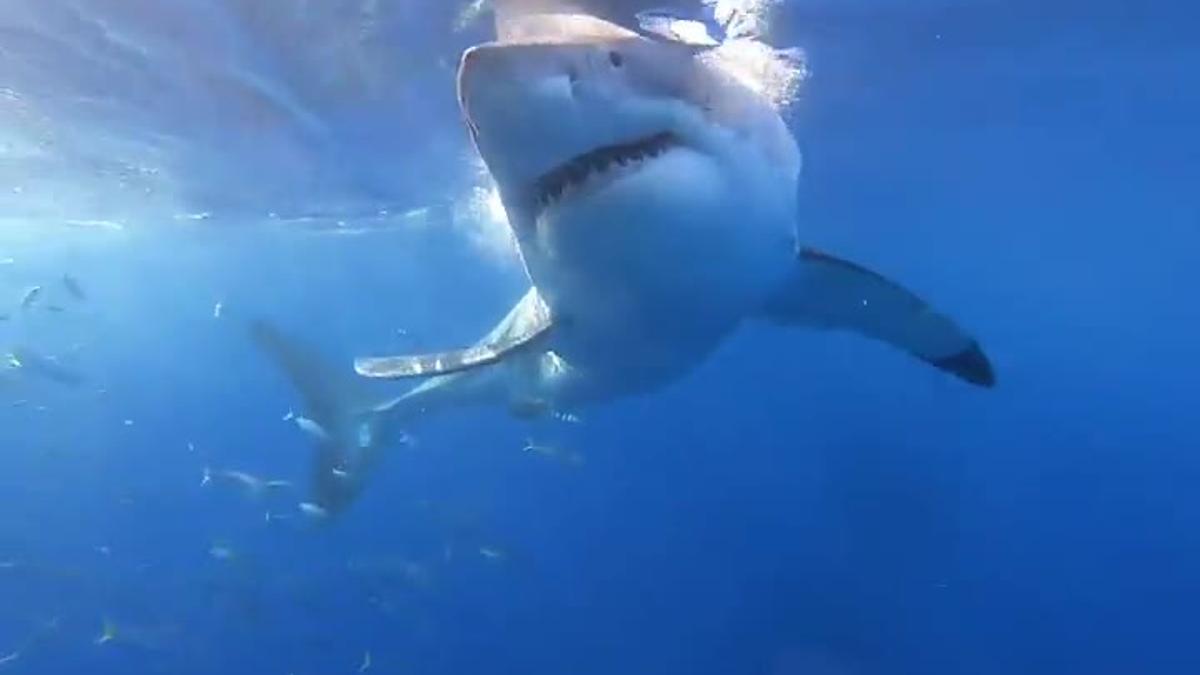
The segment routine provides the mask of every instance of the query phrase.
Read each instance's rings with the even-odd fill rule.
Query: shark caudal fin
[[[285,419],[291,421],[310,438],[316,450],[312,473],[312,503],[327,513],[336,513],[344,509],[356,498],[378,462],[389,440],[382,417],[369,404],[348,364],[343,370],[332,366],[317,351],[262,320],[251,322],[250,333],[255,343],[286,375],[301,397],[302,409],[299,413],[289,412]]]
[[[807,247],[799,252],[796,268],[788,280],[769,301],[765,309],[766,318],[781,324],[849,330],[903,349],[918,358],[971,384],[989,388],[995,385],[995,373],[992,365],[977,341],[953,320],[937,311],[910,291],[878,274],[860,266]]]

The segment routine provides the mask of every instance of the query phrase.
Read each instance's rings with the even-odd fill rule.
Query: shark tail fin
[[[365,397],[348,364],[344,370],[333,367],[315,350],[267,321],[257,320],[250,323],[250,334],[257,347],[277,365],[300,395],[303,407],[302,414],[289,413],[285,418],[292,422],[311,439],[316,449],[311,476],[312,502],[325,512],[333,514],[345,509],[358,495],[379,459],[386,440],[383,415],[363,403]]]

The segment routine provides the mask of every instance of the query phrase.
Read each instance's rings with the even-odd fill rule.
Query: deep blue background
[[[806,240],[900,279],[978,333],[999,369],[996,390],[977,391],[858,337],[748,326],[688,380],[660,394],[581,412],[583,424],[517,422],[496,411],[447,416],[414,427],[417,447],[396,449],[358,505],[330,525],[263,521],[267,511],[293,514],[298,494],[249,500],[226,482],[200,487],[205,465],[305,481],[306,438],[280,417],[299,400],[243,336],[244,318],[267,315],[320,347],[336,365],[361,352],[462,343],[485,330],[522,291],[518,273],[443,221],[337,237],[326,229],[266,222],[266,211],[374,212],[381,204],[441,204],[469,171],[448,70],[419,61],[402,88],[292,91],[327,129],[315,146],[273,130],[259,146],[237,109],[150,111],[124,131],[171,128],[178,139],[243,139],[215,153],[192,149],[169,162],[177,200],[212,220],[136,222],[122,202],[92,203],[126,219],[120,231],[25,220],[0,223],[0,286],[13,319],[0,323],[0,346],[29,343],[78,367],[89,379],[78,388],[6,373],[0,389],[0,655],[21,652],[0,671],[28,673],[353,673],[370,650],[373,672],[844,675],[907,673],[1200,673],[1200,460],[1195,408],[1199,399],[1200,93],[1196,11],[1186,2],[792,2],[781,9],[772,41],[805,47],[813,73],[790,117],[805,155],[801,225]],[[453,12],[392,3],[392,20],[426,39],[396,50],[448,58],[484,31],[451,34]],[[239,54],[284,81],[318,77],[243,35]],[[103,114],[68,115],[49,97],[43,109],[59,140],[110,126]],[[28,284],[43,284],[67,312],[21,312],[14,307]],[[578,468],[520,452],[527,438],[581,452]],[[0,166],[6,180],[36,187],[41,165],[10,154]],[[18,72],[13,45],[40,44],[19,26],[0,35],[9,75]],[[66,270],[83,280],[90,299],[74,304],[54,282]],[[119,627],[113,643],[93,645],[106,616]],[[79,37],[64,31],[40,69]],[[103,155],[107,148],[81,145],[74,158]],[[140,85],[111,82],[115,101]],[[232,548],[233,560],[212,557],[212,545]],[[235,26],[246,13],[221,12]]]

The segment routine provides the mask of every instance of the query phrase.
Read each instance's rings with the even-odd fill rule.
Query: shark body
[[[471,137],[497,185],[530,282],[529,291],[490,333],[472,347],[437,353],[358,359],[355,368],[365,378],[426,378],[405,394],[376,405],[348,407],[327,392],[327,379],[312,375],[313,359],[298,353],[282,335],[263,325],[256,332],[305,393],[310,415],[327,430],[315,475],[316,501],[334,510],[352,501],[387,441],[418,414],[471,404],[503,405],[521,416],[578,407],[654,390],[682,378],[746,320],[760,319],[783,325],[845,329],[888,343],[976,385],[992,386],[993,370],[976,341],[952,321],[899,285],[860,266],[801,245],[796,224],[800,154],[791,133],[773,104],[689,47],[652,40],[589,15],[534,13],[500,22],[498,41],[466,50],[458,74],[458,97]]]

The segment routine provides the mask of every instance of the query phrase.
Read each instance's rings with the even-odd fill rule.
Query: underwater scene
[[[1179,0],[0,0],[0,674],[945,675],[1200,674],[1200,86],[1200,8]]]

